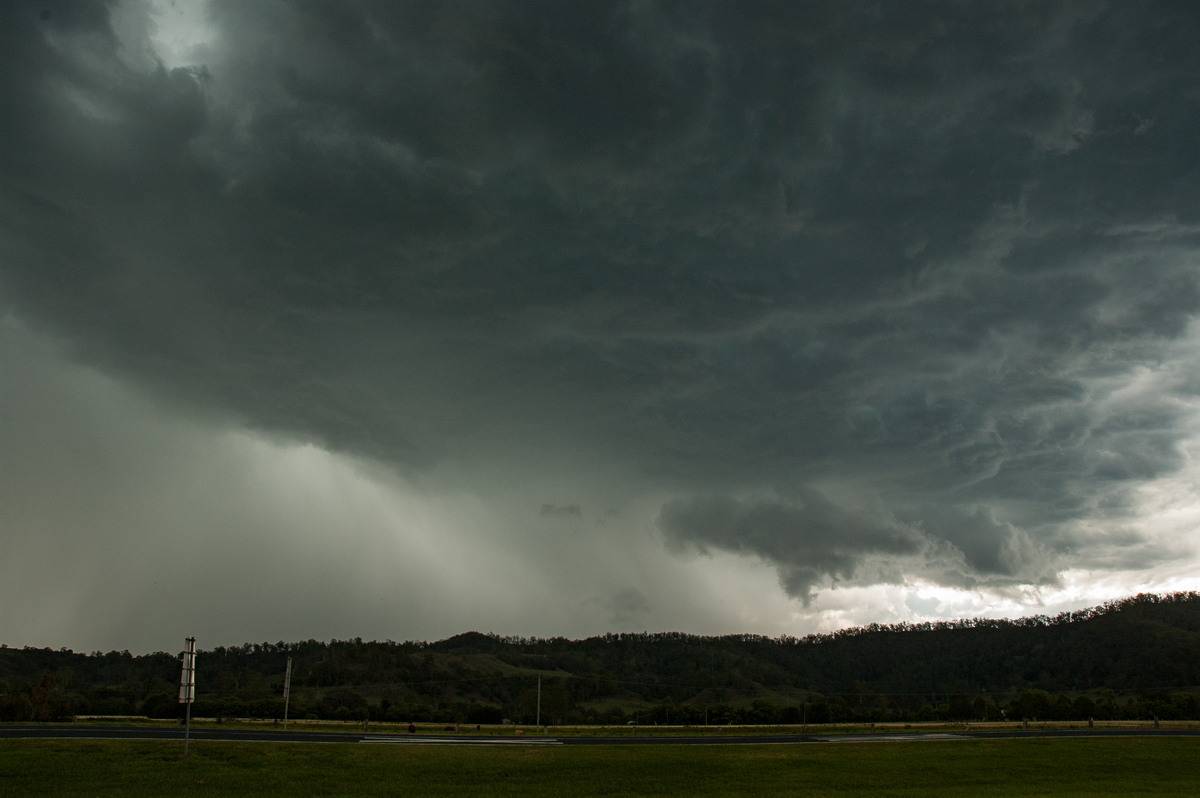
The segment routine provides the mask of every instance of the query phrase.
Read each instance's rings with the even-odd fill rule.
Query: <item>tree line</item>
[[[1074,612],[1012,620],[975,619],[917,624],[872,625],[799,638],[749,635],[699,636],[677,633],[615,633],[585,639],[508,637],[470,632],[436,642],[347,640],[256,643],[200,651],[194,716],[279,718],[284,714],[283,681],[288,658],[294,663],[288,712],[291,718],[484,723],[532,722],[537,712],[548,723],[664,723],[675,724],[877,722],[930,720],[1200,718],[1200,592],[1139,595]],[[0,720],[66,720],[82,714],[177,717],[178,656],[164,653],[140,655],[0,646]]]

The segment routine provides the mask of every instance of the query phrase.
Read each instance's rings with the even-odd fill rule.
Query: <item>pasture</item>
[[[1128,738],[1120,739],[1046,739],[721,746],[450,746],[194,742],[186,759],[178,742],[125,742],[82,740],[9,740],[0,742],[0,795],[44,796],[213,795],[279,796],[490,795],[550,796],[767,795],[835,796],[1069,796],[1194,795],[1200,780],[1200,741],[1195,738]]]

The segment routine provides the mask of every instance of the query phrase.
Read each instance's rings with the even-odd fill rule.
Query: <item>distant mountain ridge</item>
[[[293,658],[291,716],[485,722],[532,717],[539,676],[543,713],[553,722],[621,722],[632,719],[655,722],[803,722],[987,717],[1200,716],[1200,592],[1141,594],[1080,611],[1012,620],[982,619],[866,626],[800,638],[735,635],[707,637],[675,633],[615,633],[580,640],[505,637],[471,631],[436,642],[316,641],[252,644],[201,651],[197,673],[197,715],[278,717],[282,714],[282,680],[288,657]],[[168,653],[134,656],[126,652],[80,654],[65,650],[0,648],[0,718],[22,720],[90,713],[173,715],[179,662]]]

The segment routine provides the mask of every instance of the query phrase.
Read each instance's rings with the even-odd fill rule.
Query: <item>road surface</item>
[[[1200,737],[1200,729],[1024,729],[947,732],[918,732],[859,734],[701,735],[685,736],[494,736],[463,734],[411,734],[400,732],[375,733],[307,731],[284,731],[280,729],[242,729],[206,726],[190,729],[190,739],[196,741],[232,741],[255,742],[474,745],[737,745],[896,742],[1067,737],[1128,737],[1173,736]],[[119,726],[69,724],[0,724],[0,739],[32,739],[184,740],[185,730],[182,726]]]

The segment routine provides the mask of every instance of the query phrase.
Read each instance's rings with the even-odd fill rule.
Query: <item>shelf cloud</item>
[[[904,4],[667,2],[196,2],[19,0],[0,6],[0,411],[1,639],[11,644],[167,649],[186,633],[206,644],[315,637],[438,638],[473,629],[523,635],[596,635],[613,627],[801,635],[837,623],[1061,609],[1143,590],[1196,588],[1200,277],[1199,12],[1181,3]]]

